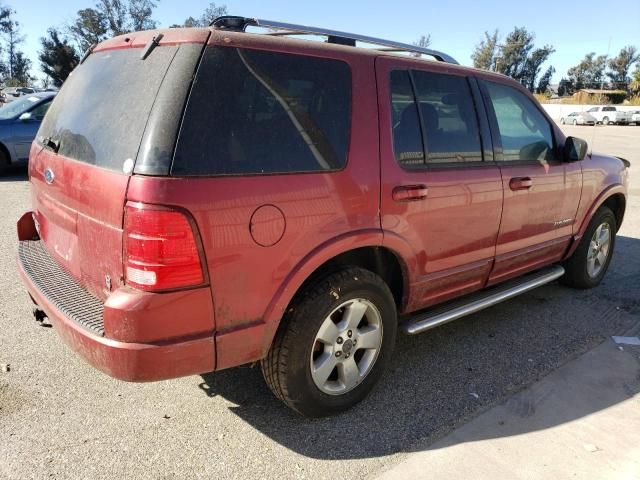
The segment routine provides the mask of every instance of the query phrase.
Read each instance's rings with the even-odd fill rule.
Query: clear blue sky
[[[432,47],[449,53],[461,63],[469,65],[473,47],[481,40],[484,31],[498,28],[503,36],[515,26],[524,26],[536,34],[536,45],[551,44],[557,49],[548,62],[558,70],[553,80],[558,81],[568,68],[579,62],[587,52],[605,54],[611,41],[610,54],[615,55],[624,45],[634,45],[640,49],[640,0],[594,1],[544,1],[529,2],[498,0],[491,1],[473,0],[458,1],[398,0],[385,1],[331,0],[312,2],[297,0],[229,0],[222,3],[227,5],[230,14],[271,19],[354,32],[411,43],[424,34],[432,34]],[[40,76],[37,54],[40,38],[50,26],[62,27],[73,19],[77,10],[92,6],[95,0],[0,0],[15,10],[26,38],[24,49],[34,65],[33,72]],[[208,4],[209,0],[159,0],[154,17],[163,26],[181,22],[188,16],[199,16]]]

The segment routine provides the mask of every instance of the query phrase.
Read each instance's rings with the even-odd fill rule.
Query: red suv
[[[90,50],[56,97],[32,146],[29,166],[33,209],[18,221],[20,272],[34,302],[36,318],[48,317],[64,341],[95,367],[120,380],[149,381],[207,372],[260,361],[265,380],[278,398],[304,415],[319,416],[344,410],[365,397],[390,361],[397,329],[416,334],[560,277],[565,284],[580,288],[597,286],[606,272],[625,209],[628,161],[589,153],[585,141],[565,136],[528,92],[508,77],[460,66],[440,52],[344,33],[238,17],[216,19],[211,28],[137,32],[107,40]],[[282,33],[326,35],[328,42],[293,39]],[[436,58],[433,62],[388,51],[408,50]],[[245,33],[247,26],[272,27],[267,34]],[[384,46],[383,50],[354,47],[362,41]]]

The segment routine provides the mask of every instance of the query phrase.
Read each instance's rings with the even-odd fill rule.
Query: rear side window
[[[426,137],[427,163],[450,163],[482,161],[481,144],[476,113],[469,84],[466,78],[459,76],[418,71],[414,71],[413,74],[418,102]]]
[[[461,163],[482,161],[481,143],[476,113],[471,91],[467,79],[463,77],[419,71],[405,71],[397,70],[391,72],[390,79],[394,152],[397,162],[406,167],[421,166],[426,164]],[[411,76],[416,89],[412,86]]]
[[[180,175],[213,175],[258,174],[329,171],[343,169],[347,159],[351,110],[351,74],[349,66],[341,61],[304,56],[225,47],[208,47],[205,52],[189,98],[175,153],[171,174]]]
[[[419,118],[414,95],[408,71],[395,70],[391,72],[390,82],[392,114],[392,126],[395,158],[399,164],[409,167],[424,164],[423,144]]]
[[[485,82],[496,118],[502,144],[504,161],[528,161],[553,160],[553,138],[550,124],[529,98],[514,88],[493,82]]]
[[[140,59],[140,49],[122,49],[98,52],[90,55],[85,62],[74,70],[51,105],[38,133],[38,142],[48,138],[60,143],[58,154],[104,168],[121,171],[124,163],[128,158],[135,161],[148,116],[165,73],[178,48],[177,46],[162,46],[157,48],[144,61]]]

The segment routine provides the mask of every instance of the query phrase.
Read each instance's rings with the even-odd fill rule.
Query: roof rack
[[[261,19],[236,16],[222,16],[214,19],[209,25],[217,29],[244,32],[248,26],[274,29],[266,35],[280,36],[297,35],[313,35],[326,36],[328,43],[356,46],[356,42],[360,42],[385,47],[378,50],[390,52],[407,52],[428,55],[442,62],[459,64],[454,58],[440,51],[368,36],[308,26],[292,24]]]

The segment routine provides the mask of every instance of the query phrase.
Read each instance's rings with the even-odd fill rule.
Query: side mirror
[[[19,122],[20,121],[28,121],[33,119],[33,117],[31,113],[30,112],[26,112],[22,114],[18,117]]]
[[[586,141],[582,139],[575,137],[571,137],[571,136],[566,138],[563,150],[563,154],[565,161],[578,161],[583,160],[587,153],[588,145]]]

